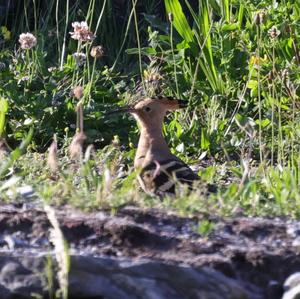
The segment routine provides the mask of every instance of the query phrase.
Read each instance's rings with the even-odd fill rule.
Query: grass
[[[69,204],[86,211],[91,211],[95,209],[115,210],[125,205],[135,205],[141,207],[153,207],[163,209],[171,209],[183,216],[191,216],[199,214],[229,217],[242,214],[252,216],[286,216],[298,219],[300,208],[300,194],[297,182],[291,168],[284,168],[267,166],[263,167],[258,164],[245,166],[234,161],[222,163],[213,163],[209,167],[201,169],[199,173],[203,181],[197,186],[195,191],[187,194],[184,186],[180,187],[178,196],[174,198],[166,198],[162,200],[151,197],[138,190],[135,180],[135,174],[132,168],[126,169],[120,169],[120,165],[125,165],[128,158],[120,149],[113,146],[109,146],[94,155],[90,160],[75,163],[66,156],[62,156],[59,160],[60,171],[54,174],[50,171],[44,154],[34,153],[28,153],[19,158],[15,165],[19,172],[16,176],[22,176],[23,180],[14,180],[15,183],[2,191],[2,200],[17,202],[25,202],[16,192],[14,197],[5,196],[7,190],[16,190],[16,187],[26,184],[33,186],[37,196],[44,199],[49,204],[57,206]],[[218,185],[217,193],[206,194],[206,186],[209,182]],[[243,179],[245,171],[247,174],[246,179]]]
[[[279,216],[299,217],[299,160],[300,156],[299,131],[299,29],[300,7],[297,1],[289,0],[278,3],[271,1],[222,1],[202,0],[198,2],[173,0],[157,1],[133,1],[122,7],[122,1],[105,0],[100,2],[64,1],[53,0],[46,2],[35,0],[30,10],[30,1],[19,2],[6,9],[2,19],[0,53],[0,137],[5,139],[14,151],[0,162],[0,198],[4,201],[18,200],[6,196],[7,184],[11,190],[18,185],[28,184],[33,186],[37,194],[51,204],[59,205],[68,204],[87,210],[103,208],[113,210],[126,204],[173,209],[184,216],[200,213],[232,216],[242,212],[246,215]],[[138,132],[135,122],[124,116],[106,118],[106,112],[142,97],[157,94],[169,95],[190,100],[186,111],[167,116],[164,131],[172,152],[190,164],[199,163],[206,166],[199,171],[203,181],[194,193],[187,194],[183,188],[176,198],[161,200],[147,196],[135,188],[135,174],[132,167]],[[83,108],[86,145],[94,143],[96,150],[74,163],[68,157],[67,150],[76,132],[76,110],[80,103]],[[92,43],[70,39],[71,22],[87,20],[90,29],[96,36]],[[54,174],[46,167],[47,150],[55,133],[58,141],[58,171]],[[28,31],[37,36],[37,46],[24,51],[18,44],[19,34]],[[102,45],[106,51],[103,56],[96,58],[90,56],[91,46]],[[216,194],[204,195],[205,183],[217,184],[219,190]],[[83,97],[79,99],[71,95],[76,86],[83,86]],[[80,62],[73,54],[77,52],[87,57]],[[16,179],[14,184],[8,184],[11,175]]]

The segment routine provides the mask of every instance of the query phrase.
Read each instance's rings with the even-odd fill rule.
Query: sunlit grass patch
[[[1,196],[7,201],[14,199],[5,192],[14,187],[13,198],[17,198],[17,186],[26,185],[32,186],[36,193],[56,205],[69,204],[85,209],[115,208],[126,204],[173,209],[188,216],[200,212],[211,214],[230,215],[241,213],[248,215],[286,215],[298,218],[299,202],[299,102],[299,3],[282,3],[271,1],[250,2],[214,1],[200,1],[196,4],[191,1],[133,1],[125,7],[120,2],[102,1],[100,6],[94,2],[61,2],[54,0],[49,2],[34,1],[32,10],[27,3],[15,5],[19,18],[12,17],[9,6],[3,18],[0,73],[1,90],[0,113],[0,160]],[[175,198],[157,199],[144,194],[137,187],[132,165],[138,130],[129,117],[107,117],[107,111],[143,97],[157,94],[170,95],[189,100],[188,110],[168,116],[164,128],[164,133],[173,153],[189,164],[200,164],[198,171],[202,183],[192,193],[180,188]],[[46,152],[50,145],[56,133],[58,150],[53,143],[50,161]],[[202,189],[208,184],[218,187],[215,193],[206,194]],[[109,145],[113,139],[116,146]],[[91,145],[86,153],[86,145]]]
[[[131,161],[126,160],[126,153],[112,145],[107,147],[103,150],[96,151],[89,159],[75,162],[68,157],[67,152],[62,149],[58,151],[58,172],[54,175],[47,165],[47,154],[28,153],[19,158],[14,165],[14,174],[2,181],[4,188],[1,193],[1,200],[8,202],[33,202],[43,200],[50,204],[58,207],[68,205],[88,211],[103,209],[114,210],[126,205],[134,205],[143,208],[149,208],[153,207],[176,212],[180,215],[184,216],[207,215],[231,217],[239,215],[258,216],[287,216],[295,218],[299,217],[300,205],[300,193],[297,181],[297,176],[292,169],[268,166],[263,169],[258,166],[252,168],[247,179],[243,180],[243,171],[242,167],[234,163],[234,172],[232,163],[219,163],[200,171],[201,181],[195,185],[193,192],[184,186],[178,186],[176,196],[162,198],[154,197],[146,194],[139,188],[134,170],[130,165]],[[27,185],[32,186],[35,196],[29,198],[23,197],[17,192],[18,187]],[[212,192],[207,191],[207,184],[213,184],[216,190]],[[8,180],[12,180],[12,184],[7,184]]]

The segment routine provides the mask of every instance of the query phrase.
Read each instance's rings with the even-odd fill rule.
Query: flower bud
[[[104,54],[104,48],[100,45],[92,47],[91,52],[90,50],[90,55],[95,58],[101,58]]]
[[[266,13],[263,11],[260,12],[255,14],[254,19],[254,23],[258,26],[262,25],[265,22],[266,18]]]
[[[79,100],[82,98],[83,94],[83,87],[81,86],[77,86],[73,89],[72,93],[75,98]]]

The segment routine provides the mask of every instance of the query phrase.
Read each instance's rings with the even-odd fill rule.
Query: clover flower
[[[92,47],[90,54],[92,57],[97,58],[101,58],[104,54],[104,48],[100,45]]]
[[[266,13],[263,11],[260,12],[254,15],[254,23],[258,26],[262,25],[266,20]]]
[[[29,33],[21,33],[19,37],[19,42],[21,46],[22,49],[30,49],[37,45],[37,40],[35,36],[33,34]]]
[[[30,80],[30,77],[28,76],[24,76],[22,77],[18,80],[18,84],[20,84],[22,82],[26,82]]]
[[[58,69],[55,67],[50,67],[46,70],[48,70],[48,72],[52,73],[50,72],[54,72]]]
[[[143,72],[145,85],[148,95],[153,96],[158,94],[161,93],[161,89],[163,85],[163,78],[161,74],[160,73],[159,67],[151,67],[147,70],[144,70],[144,74]]]
[[[154,83],[160,81],[162,78],[161,73],[160,75],[159,68],[157,67],[153,67],[148,70],[144,70],[144,74],[145,82],[148,83]]]
[[[272,26],[268,31],[269,36],[273,39],[274,39],[279,36],[281,32],[278,30],[276,26]]]
[[[86,60],[86,54],[79,52],[75,52],[73,55],[74,58],[76,62],[77,66],[81,66],[85,64]]]
[[[77,99],[80,100],[82,98],[84,91],[83,87],[81,86],[75,86],[71,92],[72,96],[73,96]]]
[[[72,40],[73,39],[78,40],[84,42],[92,41],[95,37],[94,35],[89,29],[87,22],[83,21],[81,22],[74,22],[73,21],[72,26],[74,30],[73,32],[70,32]]]

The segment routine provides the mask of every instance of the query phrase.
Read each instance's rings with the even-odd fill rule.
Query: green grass
[[[57,206],[68,204],[87,211],[97,209],[114,210],[126,205],[135,205],[141,207],[154,207],[164,209],[173,210],[184,216],[191,216],[199,214],[231,217],[237,215],[276,216],[288,216],[297,219],[300,215],[300,192],[292,168],[285,168],[257,165],[253,165],[244,180],[244,175],[247,170],[236,162],[214,163],[210,166],[199,171],[202,181],[195,187],[195,191],[189,192],[182,186],[178,186],[178,195],[174,197],[167,197],[163,200],[144,194],[138,187],[136,180],[136,175],[132,168],[124,169],[119,166],[127,163],[128,158],[124,152],[113,146],[108,146],[92,155],[88,161],[83,160],[76,163],[63,154],[63,150],[59,152],[59,171],[54,174],[50,171],[44,154],[34,153],[28,153],[19,158],[15,165],[17,172],[14,177],[5,180],[13,182],[8,187],[1,190],[1,200],[9,202],[23,202],[29,200],[20,197],[17,192],[12,196],[5,195],[8,190],[17,190],[17,187],[26,184],[33,186],[36,193],[35,199],[42,198],[49,204]],[[206,194],[206,184],[215,183],[219,188],[216,193]],[[23,177],[19,181],[17,177]]]
[[[37,193],[51,203],[59,205],[68,203],[84,209],[105,208],[113,209],[131,203],[139,205],[175,209],[181,214],[190,215],[201,212],[224,215],[233,215],[241,211],[247,215],[285,215],[299,218],[299,179],[300,137],[299,89],[300,75],[299,36],[300,5],[294,0],[281,1],[277,6],[275,1],[221,1],[207,0],[195,1],[134,1],[123,7],[121,2],[109,0],[84,2],[85,1],[26,1],[20,2],[0,16],[2,22],[0,50],[0,134],[14,150],[8,158],[0,161],[0,187],[7,183],[7,174],[13,166],[19,184],[32,184]],[[197,192],[187,195],[183,189],[175,199],[158,200],[145,195],[134,188],[135,175],[132,169],[134,148],[137,143],[138,131],[134,120],[126,117],[105,117],[105,112],[144,96],[157,94],[171,95],[189,100],[189,106],[186,111],[169,115],[164,128],[165,135],[173,152],[188,163],[197,163],[201,157],[209,166],[199,172],[203,181],[218,185],[219,193],[204,196],[200,185]],[[67,158],[67,148],[76,130],[76,107],[79,101],[70,94],[76,85],[83,86],[84,128],[88,144],[94,143],[97,150],[94,158],[73,165]],[[71,22],[86,20],[96,37],[92,44],[70,39]],[[53,177],[47,168],[45,154],[54,134],[58,135],[60,171]],[[37,46],[29,50],[19,49],[18,34],[29,31],[37,37]],[[105,49],[105,55],[97,60],[89,55],[92,46],[101,44]],[[88,58],[80,67],[76,62],[74,52],[82,52]],[[120,164],[124,165],[124,177],[115,178]],[[119,149],[110,145],[114,138],[119,140]],[[10,201],[2,190],[1,199]]]

